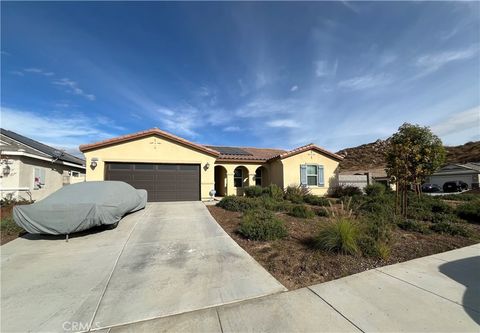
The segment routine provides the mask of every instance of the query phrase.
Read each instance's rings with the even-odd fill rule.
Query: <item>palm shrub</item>
[[[217,205],[217,206],[230,211],[242,212],[253,209],[260,207],[260,201],[256,198],[250,198],[238,196],[225,196]]]
[[[289,186],[286,188],[285,195],[285,199],[297,204],[303,203],[304,196],[305,196],[310,193],[309,192],[308,188],[301,186]]]
[[[316,195],[310,194],[308,194],[303,197],[303,201],[306,203],[313,205],[320,206],[327,206],[329,205],[329,201],[327,198]]]
[[[249,186],[244,188],[244,193],[246,197],[258,197],[262,196],[263,192],[263,190],[261,186]]]
[[[315,216],[315,212],[309,207],[301,204],[295,204],[297,205],[292,205],[290,209],[289,210],[288,214],[295,217],[304,218],[312,218]]]
[[[263,189],[263,193],[264,195],[269,197],[276,201],[282,201],[284,196],[284,192],[280,187],[275,184],[270,184],[270,185],[264,188]]]
[[[239,231],[243,236],[249,239],[262,241],[273,240],[285,237],[288,233],[283,221],[279,219],[269,210],[259,208],[261,209],[248,210],[244,215],[240,224]]]
[[[325,225],[318,233],[315,239],[315,243],[318,248],[331,252],[337,252],[345,254],[356,254],[358,251],[358,244],[357,244],[359,233],[358,225],[351,219],[342,217]]]

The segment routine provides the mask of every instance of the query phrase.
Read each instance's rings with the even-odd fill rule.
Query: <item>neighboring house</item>
[[[338,165],[342,157],[312,144],[289,151],[273,149],[207,146],[194,143],[156,128],[91,144],[81,145],[80,149],[85,155],[87,164],[86,181],[101,180],[119,180],[127,182],[137,188],[142,188],[148,191],[149,201],[161,201],[206,200],[210,198],[214,189],[217,196],[232,195],[242,195],[244,187],[252,185],[266,186],[270,184],[276,184],[281,187],[302,185],[308,187],[312,193],[322,195],[328,191],[331,181],[336,178]]]
[[[18,198],[40,200],[59,189],[64,185],[85,180],[85,162],[81,159],[11,131],[0,129],[0,186],[1,198]]]
[[[472,163],[460,164],[449,164],[443,167],[429,177],[428,177],[426,183],[438,184],[441,188],[445,182],[452,181],[462,181],[468,184],[469,189],[474,188],[479,188],[480,168],[480,162],[470,162]]]
[[[338,180],[339,185],[346,186],[356,186],[363,190],[365,186],[375,183],[381,183],[386,186],[390,186],[390,188],[395,189],[395,184],[391,182],[390,178],[387,175],[385,169],[381,168],[376,169],[362,170],[346,171],[340,170]]]

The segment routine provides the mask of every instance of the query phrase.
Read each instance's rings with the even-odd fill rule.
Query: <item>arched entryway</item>
[[[243,195],[244,193],[243,188],[249,186],[249,172],[247,168],[243,166],[239,166],[234,169],[234,186],[237,195]]]
[[[261,166],[257,168],[255,172],[255,185],[264,187],[268,186],[269,182],[269,177],[267,168],[263,167],[265,166]]]
[[[214,167],[215,186],[216,196],[225,196],[226,194],[227,182],[227,171],[225,167],[218,165]]]

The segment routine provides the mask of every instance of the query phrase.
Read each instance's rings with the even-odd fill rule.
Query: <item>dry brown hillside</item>
[[[385,165],[384,152],[388,144],[388,139],[386,140],[381,140],[351,148],[346,148],[336,153],[345,157],[344,160],[339,164],[342,171],[366,170],[383,168]],[[447,163],[455,163],[480,162],[480,141],[475,142],[471,142],[458,146],[446,146],[447,155],[446,159]]]

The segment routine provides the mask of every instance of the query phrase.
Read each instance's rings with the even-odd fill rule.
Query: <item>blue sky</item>
[[[72,152],[78,145],[154,127],[160,128],[196,142],[208,144],[291,148],[312,142],[334,151],[388,137],[405,121],[432,127],[447,145],[455,145],[480,139],[480,2],[445,3],[435,2],[390,3],[386,2],[258,3],[166,3],[162,2],[10,3],[2,2],[1,79],[1,126]]]

